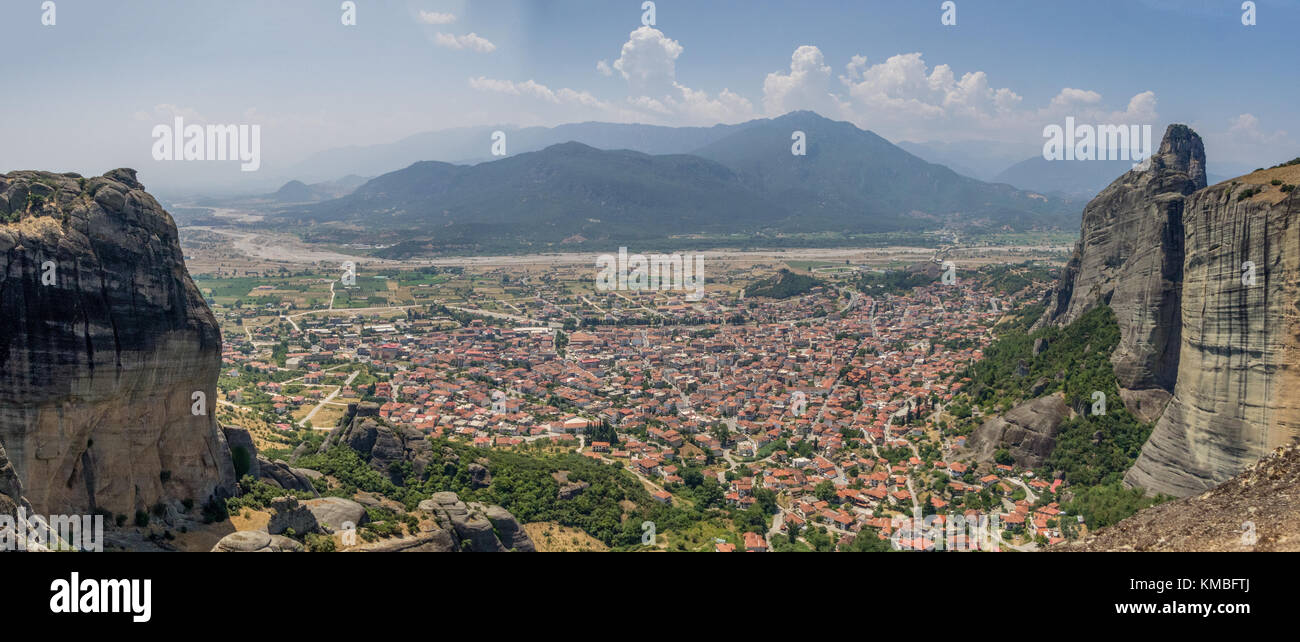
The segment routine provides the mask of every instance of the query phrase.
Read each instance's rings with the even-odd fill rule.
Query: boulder
[[[365,523],[367,518],[365,508],[357,502],[339,497],[325,497],[316,499],[305,500],[301,503],[314,517],[316,522],[324,532],[330,533],[347,528],[345,524],[350,524],[355,528]]]
[[[271,461],[258,454],[256,459],[261,481],[288,490],[294,490],[312,493],[314,497],[320,495],[313,484],[311,479],[321,477],[320,473],[290,466],[282,460]]]
[[[237,531],[222,538],[213,548],[210,552],[301,552],[305,549],[301,544],[289,538],[277,535],[273,535],[263,531]]]
[[[268,523],[267,530],[271,535],[278,535],[290,530],[295,534],[302,535],[311,532],[319,532],[321,529],[314,514],[307,506],[303,505],[294,497],[288,496],[273,499],[270,506],[275,512],[271,517]]]
[[[470,476],[470,486],[476,489],[485,488],[491,484],[492,479],[488,467],[476,462],[468,464],[467,471]]]
[[[977,460],[983,462],[992,461],[997,450],[1007,448],[1017,465],[1026,468],[1035,468],[1044,463],[1055,446],[1055,442],[1060,426],[1070,413],[1061,392],[1022,403],[1001,416],[996,416],[987,420],[972,434],[967,446],[974,453]]]

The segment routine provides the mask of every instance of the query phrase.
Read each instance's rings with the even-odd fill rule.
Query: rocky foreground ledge
[[[1279,449],[1235,477],[1202,494],[1151,507],[1083,539],[1051,547],[1048,551],[1206,551],[1219,552],[1242,551],[1300,551],[1300,446],[1292,445]]]

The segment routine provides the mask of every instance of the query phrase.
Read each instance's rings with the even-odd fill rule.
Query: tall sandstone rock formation
[[[1062,283],[1052,295],[1044,321],[1067,325],[1098,304],[1109,304],[1116,314],[1121,330],[1120,341],[1111,359],[1126,402],[1137,416],[1152,420],[1157,417],[1173,391],[1178,364],[1180,289],[1183,272],[1183,218],[1186,196],[1206,186],[1204,147],[1199,137],[1184,125],[1170,125],[1157,152],[1147,162],[1117,179],[1084,208],[1080,243],[1062,276]]]
[[[0,375],[0,442],[31,506],[40,513],[80,513],[100,509],[127,515],[160,502],[202,501],[233,490],[234,467],[213,415],[222,343],[217,323],[186,271],[174,221],[126,168],[96,178],[28,171],[0,174]],[[206,414],[192,414],[196,391],[206,400]]]
[[[1239,473],[1275,448],[1300,439],[1300,204],[1294,191],[1284,193],[1270,183],[1274,174],[1294,185],[1300,167],[1257,172],[1198,192],[1188,198],[1184,218],[1184,264],[1179,365],[1174,395],[1125,481],[1154,491],[1183,496],[1200,493]],[[1264,189],[1260,195],[1241,198],[1245,189]],[[1247,263],[1254,264],[1254,283],[1248,284]]]
[[[1237,200],[1252,183],[1269,186],[1267,171],[1206,188],[1204,147],[1198,135],[1184,125],[1171,125],[1151,161],[1118,178],[1084,209],[1080,243],[1050,299],[1042,323],[1068,324],[1095,305],[1108,304],[1116,312],[1122,338],[1111,358],[1125,403],[1138,416],[1157,425],[1126,481],[1152,492],[1183,496],[1198,493],[1237,474],[1273,448],[1297,438],[1299,403],[1284,391],[1296,389],[1298,281],[1300,277],[1300,229],[1294,192],[1282,192],[1275,186],[1263,195]],[[1242,284],[1243,264],[1249,260],[1258,267],[1254,286]]]

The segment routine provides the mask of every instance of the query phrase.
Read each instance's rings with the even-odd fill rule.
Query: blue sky
[[[0,59],[5,60],[6,97],[0,104],[0,170],[44,168],[95,173],[127,164],[174,186],[201,182],[211,164],[159,165],[149,157],[151,127],[182,114],[189,122],[260,124],[266,174],[325,148],[386,142],[422,131],[486,124],[547,125],[586,120],[702,125],[741,121],[806,107],[898,140],[1024,145],[1026,158],[1041,146],[1041,128],[1071,115],[1084,121],[1146,124],[1189,123],[1205,137],[1212,164],[1263,165],[1300,155],[1295,117],[1300,91],[1289,73],[1300,50],[1292,34],[1300,19],[1300,1],[1257,0],[1257,25],[1242,26],[1239,0],[1092,0],[1076,2],[956,0],[957,25],[942,26],[940,1],[658,0],[655,28],[641,28],[641,0],[357,0],[357,26],[342,26],[340,0],[202,2],[57,0],[55,26],[42,26],[40,0],[9,0],[0,5]],[[257,180],[228,169],[221,176],[230,180]]]

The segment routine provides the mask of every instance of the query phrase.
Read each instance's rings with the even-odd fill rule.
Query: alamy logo
[[[1091,396],[1093,402],[1091,410],[1091,414],[1095,416],[1106,415],[1106,395],[1100,391],[1094,391]]]
[[[103,552],[103,515],[36,515],[28,516],[25,508],[20,506],[16,510],[14,515],[0,514],[0,551],[14,551],[35,550]]]
[[[806,410],[807,406],[807,395],[801,391],[795,391],[791,397],[791,413],[796,417],[802,417]]]
[[[628,255],[626,247],[620,247],[617,255],[603,254],[597,257],[595,265],[600,269],[596,277],[596,286],[598,291],[647,291],[670,290],[689,291],[685,298],[690,301],[700,301],[704,293],[704,257],[700,254],[684,257],[679,254]]]
[[[185,125],[182,117],[176,117],[173,125],[159,124],[152,129],[152,136],[155,140],[152,149],[152,155],[155,161],[217,161],[236,160],[241,161],[241,171],[250,172],[260,169],[260,125]]]
[[[1043,149],[1043,159],[1048,160],[1123,160],[1142,161],[1152,154],[1151,125],[1105,125],[1076,124],[1074,117],[1066,117],[1064,128],[1056,124],[1047,125],[1042,132],[1046,140]]]
[[[50,600],[51,613],[130,613],[134,622],[148,622],[151,618],[151,579],[79,579],[78,572],[72,572],[69,579],[56,579],[49,585],[53,595]]]
[[[641,539],[642,544],[652,546],[656,544],[656,526],[654,522],[650,521],[643,521],[641,525],[642,531],[643,531]]]

